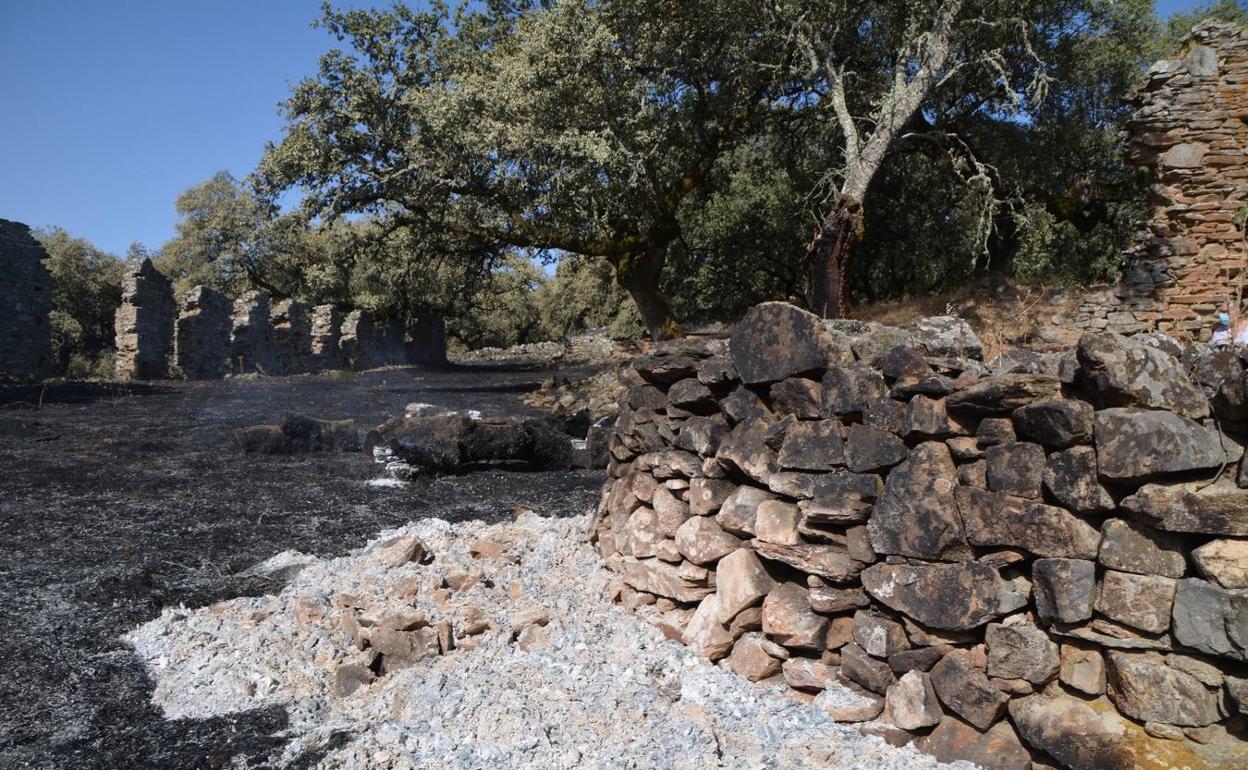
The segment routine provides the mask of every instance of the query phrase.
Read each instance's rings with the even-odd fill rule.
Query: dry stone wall
[[[218,379],[224,377],[232,324],[232,304],[229,299],[220,293],[203,286],[197,286],[186,292],[181,301],[174,339],[174,367],[186,379]]]
[[[309,305],[300,301],[287,299],[273,304],[271,317],[273,340],[278,369],[285,374],[294,374],[310,371],[312,348],[312,328]]]
[[[1083,315],[1088,328],[1103,328],[1128,333],[1150,329],[1185,335],[1202,335],[1211,325],[1210,316],[1221,306],[1233,304],[1248,260],[1243,239],[1243,225],[1235,221],[1248,196],[1248,32],[1236,25],[1209,20],[1194,27],[1182,58],[1156,62],[1135,97],[1136,111],[1127,128],[1127,161],[1155,169],[1157,179],[1152,191],[1154,205],[1146,236],[1112,296],[1090,298]]]
[[[123,379],[160,379],[168,377],[177,309],[170,281],[155,268],[149,258],[130,262],[123,276],[122,289],[122,303],[115,314],[116,356],[116,375]]]
[[[42,262],[46,255],[41,245],[30,233],[29,226],[0,218],[0,375],[20,377],[38,376],[47,372],[51,364],[50,328],[48,318],[51,309],[52,279]]]
[[[975,336],[956,318],[925,319],[910,330],[820,319],[785,303],[766,303],[751,310],[727,341],[677,343],[637,360],[610,443],[609,477],[591,538],[617,577],[611,593],[699,653],[754,681],[783,684],[805,699],[838,683],[856,691],[857,699],[820,696],[816,701],[842,721],[876,720],[868,728],[946,759],[967,759],[987,768],[1201,768],[1248,767],[1248,496],[1241,443],[1245,426],[1244,365],[1233,351],[1182,350],[1172,338],[1089,333],[1067,353],[1010,355],[987,366]]]

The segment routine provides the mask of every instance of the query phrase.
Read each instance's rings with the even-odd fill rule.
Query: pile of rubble
[[[971,330],[955,318],[925,319],[912,331],[851,322],[827,322],[787,304],[766,303],[750,310],[727,344],[676,344],[633,362],[642,383],[628,389],[611,441],[610,483],[594,531],[596,546],[618,576],[612,591],[619,601],[656,619],[668,635],[753,681],[782,683],[809,698],[839,682],[857,690],[857,702],[838,697],[822,704],[840,720],[884,719],[874,729],[945,760],[968,759],[986,768],[1200,768],[1248,766],[1248,539],[1248,480],[1239,440],[1248,412],[1243,366],[1233,352],[1183,351],[1169,338],[1089,334],[1065,354],[1015,352],[989,366]]]
[[[607,601],[608,574],[586,541],[587,516],[545,520],[528,511],[512,522],[490,526],[429,519],[389,532],[348,556],[324,561],[286,552],[252,570],[294,575],[281,595],[229,600],[197,610],[169,609],[126,637],[146,664],[155,684],[154,699],[169,718],[201,718],[278,705],[289,712],[288,743],[272,765],[325,768],[451,768],[712,767],[877,768],[881,770],[936,767],[935,761],[834,723],[822,709],[795,701],[782,689],[762,690],[713,665]]]

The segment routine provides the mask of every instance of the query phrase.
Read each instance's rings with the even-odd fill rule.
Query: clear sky
[[[266,142],[282,136],[277,106],[294,82],[315,72],[318,56],[337,42],[323,30],[309,27],[319,14],[320,0],[0,0],[0,217],[39,227],[57,225],[120,256],[133,240],[155,249],[173,234],[176,217],[173,202],[178,193],[223,169],[241,177],[253,169]],[[1162,14],[1200,4],[1191,0],[1159,0]],[[369,0],[338,0],[337,5],[373,5]]]

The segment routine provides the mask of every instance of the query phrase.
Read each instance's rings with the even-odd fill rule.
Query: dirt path
[[[165,722],[150,700],[152,686],[136,657],[117,637],[171,605],[201,606],[222,598],[271,592],[281,586],[235,573],[286,548],[327,556],[342,554],[383,529],[421,518],[502,520],[520,503],[541,506],[554,515],[575,515],[594,501],[602,479],[599,473],[485,473],[428,482],[398,492],[365,486],[377,471],[358,454],[294,457],[244,457],[232,449],[228,432],[235,427],[277,420],[286,409],[324,418],[355,418],[365,430],[416,401],[480,410],[486,415],[525,413],[519,397],[550,373],[503,368],[468,367],[446,370],[407,368],[375,371],[344,379],[328,375],[253,381],[174,383],[133,387],[0,388],[0,622],[0,767],[77,768],[219,768],[241,760],[257,765],[281,747],[271,735],[287,723],[286,713],[274,708],[212,719]]]

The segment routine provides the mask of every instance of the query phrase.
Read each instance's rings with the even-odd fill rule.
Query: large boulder
[[[729,344],[733,364],[742,382],[748,385],[776,382],[790,377],[804,375],[819,375],[831,365],[849,364],[853,361],[852,350],[846,338],[826,330],[818,316],[783,302],[765,302],[750,309],[734,329]]]
[[[1109,479],[1125,482],[1136,482],[1164,474],[1216,469],[1225,463],[1235,462],[1242,455],[1243,449],[1213,427],[1204,425],[1172,412],[1119,408],[1097,411],[1095,419],[1095,436],[1100,475]]]
[[[930,628],[960,631],[978,627],[1026,605],[1027,595],[1012,583],[1003,579],[996,569],[978,562],[961,562],[950,564],[934,564],[926,565],[877,563],[861,571],[862,586],[875,600]]]
[[[944,442],[926,442],[912,449],[907,460],[893,469],[888,475],[883,492],[877,501],[868,524],[872,547],[877,553],[953,561],[969,557],[970,553],[953,496],[954,488],[957,483],[957,470]]]
[[[1208,402],[1198,385],[1189,377],[1179,361],[1158,349],[1113,333],[1087,333],[1080,340],[1077,352],[1083,378],[1087,382],[1101,407],[1123,407],[1130,406],[1167,410],[1191,418],[1203,417],[1209,414]]]
[[[389,422],[370,433],[366,440],[366,451],[378,446],[384,446],[405,462],[426,472],[455,472],[474,465],[490,463],[507,463],[520,464],[537,469],[566,469],[572,465],[572,444],[561,429],[549,420],[528,418],[476,420],[458,416],[431,416],[406,418]]]

